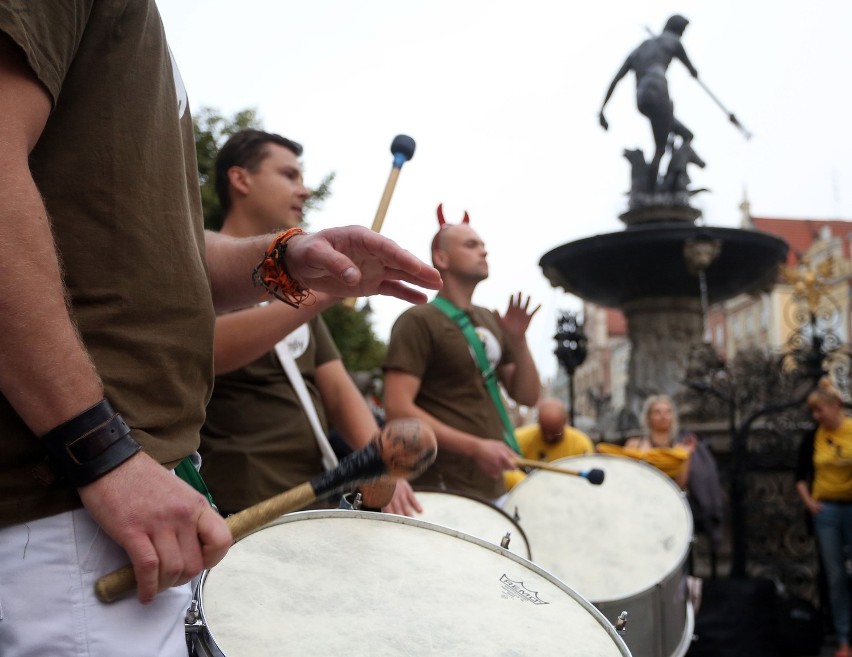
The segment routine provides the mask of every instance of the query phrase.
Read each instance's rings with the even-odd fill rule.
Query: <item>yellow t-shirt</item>
[[[852,418],[845,418],[839,428],[835,430],[829,430],[820,426],[815,434],[813,459],[814,465],[814,478],[812,495],[816,500],[852,501]]]
[[[646,462],[656,467],[673,479],[677,479],[681,474],[689,461],[690,453],[682,447],[665,447],[653,448],[645,450],[625,447],[607,443],[600,443],[596,449],[601,453],[627,457]]]
[[[552,444],[545,442],[539,425],[533,424],[516,429],[515,436],[524,458],[540,461],[547,462],[571,456],[594,453],[594,447],[590,438],[583,432],[570,427],[564,427],[562,440]],[[508,491],[526,475],[519,470],[513,470],[504,472],[504,482]]]

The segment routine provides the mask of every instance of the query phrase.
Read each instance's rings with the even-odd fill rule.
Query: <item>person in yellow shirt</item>
[[[834,657],[849,657],[850,619],[850,600],[846,567],[846,551],[852,547],[852,419],[846,415],[841,395],[826,376],[807,398],[807,404],[817,426],[812,445],[804,445],[800,455],[809,454],[811,468],[803,468],[801,462],[797,470],[796,490],[811,515],[826,576],[829,601],[838,644]]]
[[[568,417],[563,403],[556,399],[548,398],[541,401],[537,407],[538,419],[537,423],[520,427],[515,430],[515,436],[524,458],[539,461],[547,462],[571,456],[594,453],[594,447],[590,438],[583,432],[568,425]],[[526,475],[520,469],[504,472],[504,479],[507,489],[511,489]]]

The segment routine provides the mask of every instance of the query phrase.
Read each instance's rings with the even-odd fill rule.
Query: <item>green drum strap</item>
[[[476,333],[472,321],[466,312],[458,308],[450,301],[437,295],[431,302],[457,325],[470,345],[476,357],[476,361],[487,387],[489,393],[501,419],[504,427],[503,438],[507,445],[521,456],[521,451],[516,440],[513,426],[503,403],[494,369],[490,367],[483,342]]]

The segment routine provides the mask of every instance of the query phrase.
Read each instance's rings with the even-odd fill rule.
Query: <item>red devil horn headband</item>
[[[443,215],[442,207],[442,203],[437,206],[437,217],[440,228],[442,228],[446,225],[446,221]],[[463,217],[461,224],[469,224],[469,216],[466,210]]]

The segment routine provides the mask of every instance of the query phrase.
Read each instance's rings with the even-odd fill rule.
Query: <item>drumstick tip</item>
[[[605,476],[604,471],[596,468],[583,472],[583,476],[593,485],[599,485],[603,483]]]

